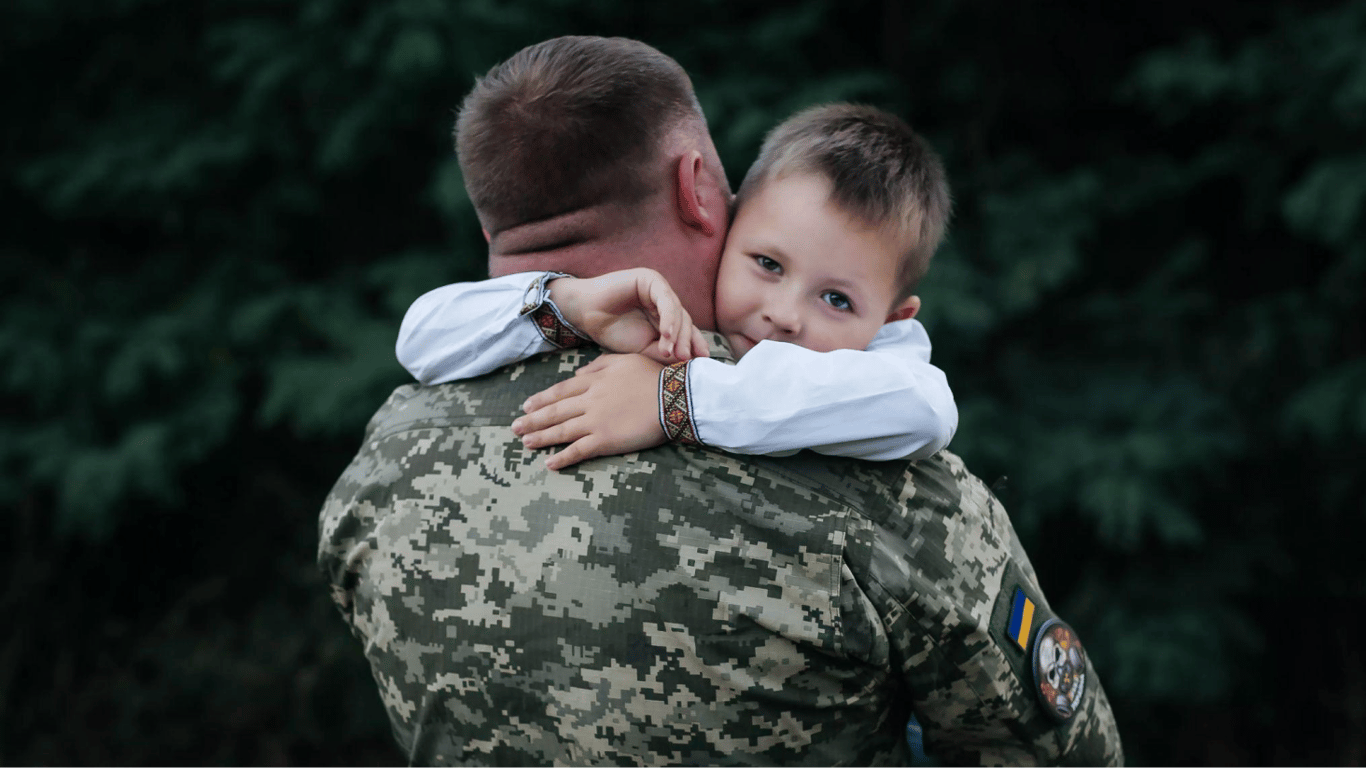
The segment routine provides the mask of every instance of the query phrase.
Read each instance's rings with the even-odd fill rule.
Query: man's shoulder
[[[594,359],[602,351],[594,346],[576,349],[558,350],[538,355],[474,378],[434,385],[407,384],[397,387],[371,418],[366,429],[366,441],[392,436],[401,431],[448,427],[488,426],[509,423],[522,413],[522,405],[529,396],[573,375],[574,371]]]
[[[903,464],[900,477],[887,479],[881,502],[862,507],[849,531],[846,551],[848,566],[878,603],[898,616],[903,609],[919,615],[909,617],[927,631],[936,632],[945,615],[974,616],[985,622],[995,607],[1007,572],[1017,574],[1023,581],[1034,582],[1034,573],[1007,513],[985,483],[969,471],[959,457],[945,450],[924,459]]]
[[[800,508],[843,506],[877,526],[903,530],[914,517],[954,518],[983,512],[989,492],[983,483],[968,471],[959,457],[945,450],[918,461],[871,462],[804,451],[790,457],[739,456],[711,450],[665,446],[648,452],[650,471],[659,475],[653,484],[662,484],[675,470],[718,487],[786,489],[782,494]],[[507,426],[522,413],[522,405],[529,396],[567,378],[602,352],[594,346],[546,353],[473,379],[432,386],[409,384],[398,387],[370,420],[360,452],[397,450],[409,442],[430,439],[433,434],[453,429]],[[635,475],[641,469],[634,453],[626,457],[605,457],[593,461],[606,469]],[[503,442],[520,445],[520,441],[508,431]],[[493,447],[484,443],[473,450],[486,454]]]
[[[803,486],[849,505],[872,524],[896,529],[903,528],[915,520],[929,517],[958,518],[992,515],[994,498],[985,484],[969,471],[960,457],[944,449],[921,460],[877,462],[826,456],[807,451],[785,458],[755,458],[751,463],[779,481]]]

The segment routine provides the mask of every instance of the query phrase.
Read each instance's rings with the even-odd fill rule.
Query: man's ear
[[[716,218],[721,212],[710,209],[700,194],[699,182],[704,173],[703,156],[696,150],[689,150],[679,161],[676,173],[677,179],[677,200],[679,217],[687,226],[697,229],[704,235],[709,237],[717,233]]]
[[[891,322],[913,318],[918,312],[921,306],[921,301],[918,296],[912,295],[892,310],[887,316],[884,322],[890,323]]]
[[[480,228],[487,243],[491,243],[491,238],[489,233],[486,228]]]

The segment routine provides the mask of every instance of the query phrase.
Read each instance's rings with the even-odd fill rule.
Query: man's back
[[[924,723],[932,753],[953,762],[1114,761],[1120,756],[1108,705],[1094,677],[1079,714],[1062,727],[1045,717],[1009,648],[992,633],[1004,589],[1022,583],[1048,609],[1003,510],[953,456],[942,454],[914,465],[834,460],[806,453],[789,459],[755,460],[701,450],[669,447],[588,462],[567,473],[549,473],[507,428],[526,397],[563,378],[596,353],[571,351],[547,355],[475,380],[432,388],[400,387],[371,421],[362,449],[333,490],[323,510],[320,561],[369,658],[399,741],[418,763],[782,763],[787,764],[904,763],[910,758],[901,731],[913,707]]]

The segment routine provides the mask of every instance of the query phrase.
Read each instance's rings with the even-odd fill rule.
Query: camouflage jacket
[[[1115,764],[1122,758],[1112,711],[1087,659],[1088,685],[1075,716],[1058,725],[1039,703],[1025,651],[1006,636],[1013,592],[1030,595],[1035,627],[1051,614],[1005,511],[984,485],[947,451],[917,462],[866,462],[802,454],[780,459],[733,456],[700,448],[672,446],[585,462],[560,473],[550,472],[508,429],[526,397],[565,377],[598,353],[591,348],[550,353],[473,380],[432,387],[400,386],[372,419],[360,450],[329,495],[321,514],[319,561],[346,620],[364,646],[397,739],[414,764],[904,764],[911,759],[902,730],[914,710],[932,757],[947,763],[1014,764],[1050,763]]]

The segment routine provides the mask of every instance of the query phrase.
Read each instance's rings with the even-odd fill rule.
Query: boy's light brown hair
[[[618,203],[630,209],[667,182],[658,152],[662,139],[685,120],[697,120],[705,131],[705,122],[687,74],[672,58],[641,42],[624,38],[565,36],[529,46],[483,75],[462,104],[455,128],[456,150],[466,188],[484,228],[492,235],[518,225],[593,206]]]
[[[872,227],[883,228],[903,246],[894,305],[910,297],[928,269],[930,260],[944,236],[951,209],[950,193],[942,162],[926,141],[897,116],[874,107],[849,104],[832,104],[808,108],[781,123],[767,135],[757,158],[740,186],[735,203],[738,207],[768,181],[795,173],[816,173],[832,183],[831,201],[847,214]]]

